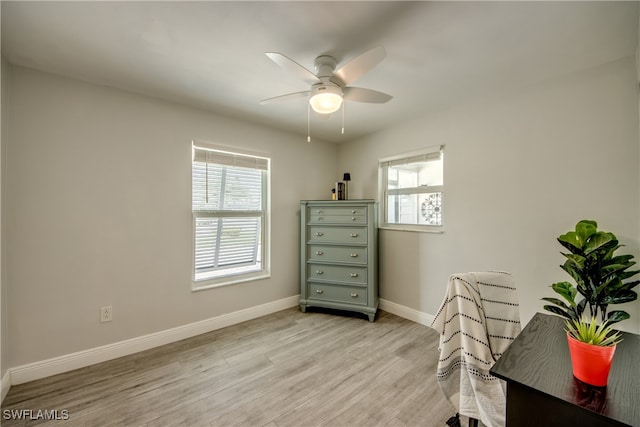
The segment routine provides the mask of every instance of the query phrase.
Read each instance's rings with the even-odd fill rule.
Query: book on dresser
[[[377,203],[373,200],[302,200],[300,204],[300,232],[301,236],[300,253],[301,290],[300,307],[304,313],[308,307],[319,307],[358,312],[367,315],[370,321],[374,322],[378,304]]]

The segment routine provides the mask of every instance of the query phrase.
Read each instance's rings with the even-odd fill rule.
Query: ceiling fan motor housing
[[[336,59],[334,57],[327,55],[321,55],[316,58],[314,62],[315,67],[317,76],[322,79],[324,77],[328,78],[332,77],[336,67],[337,63]]]

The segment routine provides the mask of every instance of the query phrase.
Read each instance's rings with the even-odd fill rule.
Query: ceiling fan
[[[311,108],[319,114],[330,114],[340,109],[344,100],[367,103],[384,103],[390,100],[393,96],[377,91],[364,88],[347,86],[361,77],[383,60],[386,55],[384,48],[379,46],[360,55],[336,70],[337,61],[334,57],[327,55],[318,56],[314,62],[316,74],[281,53],[271,52],[265,53],[271,60],[284,69],[311,85],[309,90],[287,94],[262,100],[261,104],[273,103],[304,98],[308,98]]]

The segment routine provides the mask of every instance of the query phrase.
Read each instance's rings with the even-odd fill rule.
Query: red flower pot
[[[588,384],[596,386],[606,386],[616,346],[597,346],[579,341],[567,334],[568,343],[574,376],[578,379]]]

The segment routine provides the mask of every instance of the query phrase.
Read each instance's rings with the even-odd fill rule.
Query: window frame
[[[383,229],[403,231],[433,233],[444,233],[445,229],[444,205],[446,200],[445,193],[444,170],[444,145],[426,147],[423,149],[396,155],[379,159],[378,164],[378,180],[379,212],[380,224],[379,228]],[[439,153],[442,158],[443,166],[443,185],[436,186],[403,188],[394,190],[391,192],[397,195],[408,194],[435,193],[440,193],[442,200],[442,223],[438,225],[389,223],[388,218],[388,198],[389,194],[388,183],[388,163],[400,160],[407,160],[423,156],[428,156],[436,153]]]
[[[270,214],[271,210],[270,195],[271,169],[271,159],[268,153],[251,151],[243,148],[227,146],[194,140],[191,144],[191,186],[190,199],[192,219],[192,240],[191,273],[192,291],[198,291],[251,281],[265,279],[270,277]],[[262,171],[262,211],[244,210],[194,210],[193,205],[193,197],[194,185],[193,174],[194,156],[196,148],[206,150],[225,153],[233,156],[252,157],[265,160],[267,164],[266,169]],[[228,218],[256,217],[261,218],[260,235],[261,244],[259,245],[261,268],[250,272],[233,272],[215,277],[198,277],[196,270],[196,219],[205,217]]]

